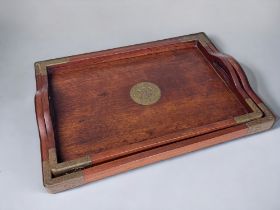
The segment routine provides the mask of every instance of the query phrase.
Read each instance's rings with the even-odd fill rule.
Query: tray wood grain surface
[[[220,53],[204,33],[198,33],[159,41],[68,57],[44,61],[35,63],[37,88],[35,99],[36,113],[40,136],[44,185],[51,192],[58,192],[128,170],[185,153],[243,136],[269,129],[273,124],[275,119],[273,115],[251,88],[245,75],[239,64],[230,56]]]

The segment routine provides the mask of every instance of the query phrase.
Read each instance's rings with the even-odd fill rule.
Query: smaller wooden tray
[[[249,86],[248,80],[239,64],[231,57],[220,53],[203,32],[190,35],[126,47],[74,56],[39,62],[35,63],[37,88],[35,99],[36,113],[40,136],[44,185],[50,192],[58,192],[151,163],[220,143],[236,138],[269,129],[273,124],[275,120],[274,116]]]

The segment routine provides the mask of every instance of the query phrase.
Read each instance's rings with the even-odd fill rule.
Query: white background
[[[66,209],[93,209],[97,210],[108,209],[124,210],[145,209],[174,210],[178,209],[205,210],[209,209],[218,210],[280,210],[280,127],[279,123],[270,131],[237,140],[122,174],[55,195],[46,193],[42,185],[39,143],[33,100],[35,92],[35,82],[33,64],[36,61],[145,42],[203,31],[207,33],[220,50],[235,57],[241,64],[245,70],[254,89],[276,114],[280,115],[280,0],[194,0],[190,1],[176,0],[55,0],[0,0],[0,210],[18,209],[35,210]]]

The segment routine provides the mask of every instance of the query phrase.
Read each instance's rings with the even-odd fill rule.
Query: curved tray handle
[[[208,46],[202,45],[198,42],[198,47],[203,53],[212,63],[219,71],[218,73],[228,82],[229,86],[237,89],[248,104],[248,99],[256,106],[259,111],[261,110],[261,117],[257,118],[258,119],[248,121],[246,124],[249,129],[247,133],[251,134],[263,131],[268,129],[272,127],[276,120],[275,116],[273,114],[256,94],[250,85],[246,75],[240,64],[235,60],[232,56],[221,53],[211,44],[211,42],[206,45]]]
[[[247,122],[254,119],[259,118],[263,116],[263,113],[254,102],[248,95],[247,93],[240,82],[238,73],[234,68],[230,61],[230,56],[217,52],[213,52],[212,50],[207,47],[203,46],[198,42],[198,47],[201,51],[207,58],[212,64],[215,68],[216,72],[217,70],[220,72],[217,72],[227,83],[229,87],[230,88],[238,95],[241,100],[241,101],[245,102],[244,105],[248,106],[252,111],[252,112],[235,118],[236,122],[240,123]]]

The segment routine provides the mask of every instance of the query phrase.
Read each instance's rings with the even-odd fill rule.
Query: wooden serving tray
[[[275,120],[274,116],[250,87],[247,79],[240,65],[231,57],[220,53],[203,32],[190,35],[126,47],[45,61],[35,63],[37,88],[35,100],[36,113],[41,142],[43,176],[44,186],[51,192],[55,193],[122,172],[148,164],[244,136],[271,128]]]

